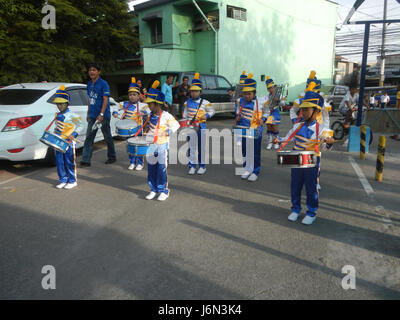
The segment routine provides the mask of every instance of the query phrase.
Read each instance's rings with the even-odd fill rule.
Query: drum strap
[[[122,120],[124,118],[125,112],[126,114],[128,107],[129,109],[130,104],[129,102],[127,106],[124,110],[124,113],[122,115],[120,119]]]
[[[134,136],[135,137],[137,137],[143,129],[150,119],[150,116],[148,116],[146,121],[145,122]]]
[[[285,141],[277,152],[281,151],[293,138],[303,126],[305,123],[304,121],[290,136],[288,139],[288,140]]]
[[[300,109],[297,120],[296,120],[295,124],[297,124],[299,122],[302,115],[302,109]]]
[[[239,112],[238,116],[239,118],[246,102],[246,100],[244,100],[243,104],[242,104],[240,109]],[[238,121],[238,120],[239,119],[235,120],[234,126],[236,126],[236,125]]]
[[[53,123],[54,123],[57,117],[57,112],[55,116],[55,117],[48,126],[45,130],[46,131],[48,131]]]
[[[203,100],[203,98],[201,98],[200,102],[197,108],[196,113],[190,121],[190,124],[192,124],[195,120],[197,116],[199,110],[202,104]]]
[[[157,141],[158,137],[158,133],[161,119],[162,113],[162,112],[161,110],[159,117],[157,125],[155,132],[154,139],[153,138],[153,143],[154,145]]]

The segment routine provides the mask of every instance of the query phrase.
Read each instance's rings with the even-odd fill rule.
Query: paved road
[[[147,171],[129,172],[124,142],[117,141],[118,161],[112,165],[105,165],[106,152],[103,143],[98,143],[92,166],[78,171],[79,186],[71,190],[54,189],[57,177],[56,170],[37,163],[16,166],[3,162],[0,172],[0,298],[9,299],[300,299],[400,299],[400,191],[399,156],[400,142],[388,141],[383,183],[373,181],[376,156],[373,152],[363,162],[340,145],[323,155],[321,179],[320,209],[315,224],[308,227],[286,220],[290,211],[289,194],[290,170],[276,165],[275,151],[262,150],[262,170],[258,182],[250,183],[234,175],[235,165],[209,165],[205,176],[188,176],[186,165],[170,165],[168,169],[171,196],[165,203],[144,200],[149,188],[146,183]],[[56,269],[56,290],[42,290],[43,265],[53,265]],[[341,285],[344,275],[341,271],[346,264],[356,268],[356,290],[344,290]],[[208,123],[210,128],[231,128],[232,119],[220,115]],[[285,133],[290,127],[288,117],[284,116],[280,132]],[[367,182],[361,183],[357,172],[364,174]],[[371,151],[377,151],[375,141]]]

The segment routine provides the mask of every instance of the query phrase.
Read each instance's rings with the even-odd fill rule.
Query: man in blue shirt
[[[94,140],[98,130],[98,128],[93,129],[94,124],[101,126],[101,130],[107,145],[107,158],[106,165],[116,161],[116,156],[114,142],[111,134],[110,123],[111,116],[109,100],[110,95],[110,91],[108,83],[100,77],[100,67],[95,63],[91,63],[89,67],[88,73],[91,80],[87,83],[88,105],[87,120],[88,124],[85,143],[84,144],[82,156],[81,166],[90,166]]]
[[[165,83],[162,85],[161,92],[164,93],[165,97],[165,103],[169,105],[166,107],[170,110],[173,102],[173,88],[174,88],[180,84],[177,81],[174,86],[172,86],[174,75],[168,75]]]

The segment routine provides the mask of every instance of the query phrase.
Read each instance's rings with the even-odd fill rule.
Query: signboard
[[[390,108],[380,109],[367,110],[366,115],[365,122],[367,126],[369,126],[374,135],[376,134],[385,135],[393,135],[400,134],[400,109]]]

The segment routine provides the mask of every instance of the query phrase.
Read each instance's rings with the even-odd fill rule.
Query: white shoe
[[[258,176],[256,174],[252,173],[248,178],[247,180],[251,182],[255,182],[258,178]]]
[[[169,196],[169,194],[162,193],[158,196],[157,200],[161,201],[165,201]]]
[[[310,225],[315,221],[316,217],[316,216],[313,217],[306,215],[304,219],[302,220],[302,224],[309,225]]]
[[[134,170],[135,168],[135,164],[130,164],[128,168],[128,170]]]
[[[242,179],[247,179],[251,174],[251,172],[247,171],[245,171],[241,176]]]
[[[155,198],[154,197],[156,196],[156,193],[152,191],[145,197],[147,200],[151,200]]]
[[[268,143],[266,147],[267,150],[271,150],[272,146],[272,142],[270,143]]]
[[[297,220],[299,216],[300,215],[295,212],[293,212],[288,216],[288,220],[293,221],[293,222]]]
[[[56,188],[60,189],[64,188],[67,184],[68,183],[61,183],[57,185]]]
[[[143,165],[139,164],[136,166],[136,170],[139,171],[141,171],[143,169]]]
[[[190,175],[194,175],[196,171],[196,169],[192,167],[191,169],[190,167],[188,174]]]
[[[199,168],[197,172],[197,174],[202,175],[206,172],[206,168]]]
[[[66,189],[71,189],[77,186],[77,182],[73,182],[75,183],[69,183],[63,188]]]
[[[277,150],[279,149],[280,145],[278,144],[274,144],[274,149]]]

